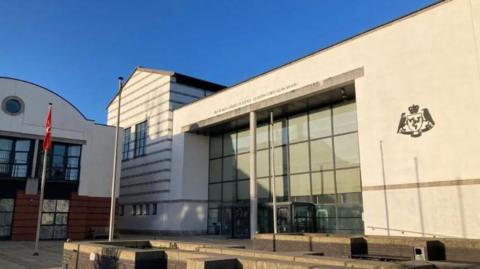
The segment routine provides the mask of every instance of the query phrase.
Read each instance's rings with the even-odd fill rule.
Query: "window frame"
[[[81,167],[83,146],[82,144],[78,144],[58,142],[52,142],[52,146],[48,152],[47,159],[47,166],[46,181],[68,182],[77,183],[81,180]],[[62,160],[63,167],[62,171],[63,177],[52,176],[51,174],[53,165],[54,152],[55,146],[64,146],[63,155],[63,162]],[[36,173],[37,177],[41,176],[43,168],[43,161],[44,151],[39,149],[38,154],[37,166]],[[79,147],[79,155],[69,155],[69,149],[75,147]],[[66,179],[71,177],[69,175],[69,170],[77,170],[77,175],[76,179]],[[69,159],[78,159],[77,167],[69,167]],[[39,146],[44,142],[40,141]]]
[[[0,139],[10,140],[12,142],[12,146],[8,154],[8,163],[1,163],[8,166],[8,173],[0,173],[0,179],[12,179],[16,180],[18,179],[22,180],[31,177],[31,171],[33,163],[33,160],[35,140],[27,138],[12,137],[4,136],[0,136]],[[29,146],[28,151],[17,151],[17,141],[29,141],[30,145]],[[26,166],[26,172],[25,176],[14,176],[13,174],[15,166]],[[27,153],[27,158],[26,163],[17,163],[15,159],[16,159],[16,153]],[[0,150],[1,151],[7,151],[5,150]]]
[[[131,135],[131,127],[129,127],[124,129],[123,136],[122,156],[122,161],[125,161],[130,159],[130,153]]]
[[[70,200],[66,199],[45,199],[45,201],[55,201],[55,209],[52,211],[45,211],[44,207],[43,209],[42,207],[41,222],[41,227],[53,227],[53,233],[51,238],[40,238],[43,240],[60,240],[64,239],[68,237],[69,218],[70,212]],[[55,227],[58,227],[56,226],[61,226],[65,227],[65,237],[59,238],[60,237],[55,237]],[[53,214],[53,223],[51,224],[43,224],[43,215],[45,214]],[[57,206],[59,201],[67,201],[68,203],[68,207],[67,211],[58,211],[58,207]],[[66,215],[66,222],[63,224],[57,224],[57,215]]]
[[[146,155],[146,144],[148,128],[147,120],[144,121],[139,123],[135,125],[134,146],[134,158],[136,158],[141,157]]]

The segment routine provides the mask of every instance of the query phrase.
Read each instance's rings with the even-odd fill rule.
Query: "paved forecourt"
[[[37,269],[44,268],[61,268],[64,241],[41,241],[39,245],[39,256],[33,256],[34,245],[34,241],[0,241],[0,268],[5,269],[14,269],[33,268]]]

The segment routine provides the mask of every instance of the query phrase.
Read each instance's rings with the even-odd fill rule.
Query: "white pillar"
[[[257,121],[256,112],[252,111],[249,116],[250,120],[250,180],[250,238],[253,240],[257,230],[257,201],[256,178],[256,135]]]
[[[32,164],[30,174],[30,178],[32,178],[32,179],[36,177],[37,161],[38,161],[37,159],[39,147],[39,140],[35,139],[33,143],[34,143],[34,149],[33,153]]]

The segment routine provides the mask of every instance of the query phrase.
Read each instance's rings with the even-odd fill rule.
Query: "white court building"
[[[427,236],[451,236],[467,238],[480,238],[480,205],[477,200],[480,193],[480,126],[477,119],[480,110],[480,1],[470,0],[443,1],[308,55],[225,89],[218,85],[208,83],[185,86],[175,81],[175,73],[136,70],[125,86],[125,104],[122,108],[122,128],[133,128],[125,134],[126,141],[140,141],[125,144],[128,161],[123,161],[120,198],[124,211],[118,220],[121,229],[139,232],[164,233],[203,233],[247,237],[255,232],[272,232],[272,184],[275,179],[279,232],[308,232]],[[135,151],[141,150],[144,136],[146,140],[145,157],[134,158]],[[109,108],[109,123],[113,123],[116,103],[115,98]],[[270,112],[274,117],[274,126],[269,125]],[[171,100],[183,101],[178,107]],[[152,90],[154,86],[162,90],[156,93]],[[272,155],[275,160],[271,169]]]

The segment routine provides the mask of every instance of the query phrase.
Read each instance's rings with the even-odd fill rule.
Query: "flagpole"
[[[277,216],[276,195],[276,186],[275,169],[274,148],[275,150],[274,139],[274,121],[273,112],[270,112],[271,136],[271,166],[272,182],[271,184],[272,188],[273,216],[273,232],[275,236],[277,233]]]
[[[48,153],[48,148],[44,149],[43,164],[42,171],[41,184],[39,202],[38,212],[37,219],[36,235],[34,252],[33,254],[34,256],[38,256],[39,254],[38,250],[39,244],[40,230],[42,214],[43,205],[44,193],[45,184],[47,159]],[[49,103],[49,114],[50,112],[52,107],[52,103]]]
[[[117,118],[116,125],[115,140],[115,144],[113,160],[113,173],[112,178],[111,201],[110,213],[109,232],[109,241],[112,241],[114,237],[115,213],[116,207],[116,190],[117,168],[117,157],[118,153],[119,133],[120,117],[121,101],[121,97],[123,86],[123,78],[119,76],[118,95]]]

